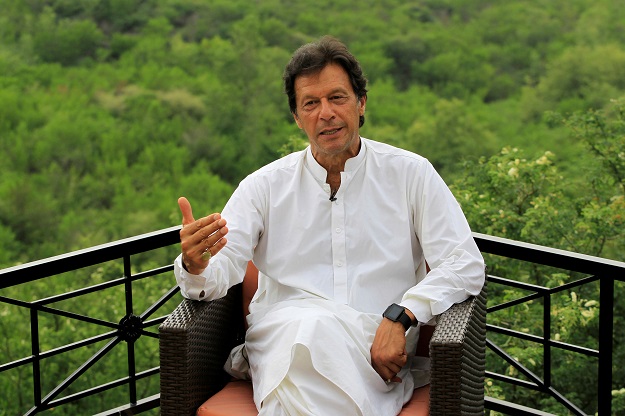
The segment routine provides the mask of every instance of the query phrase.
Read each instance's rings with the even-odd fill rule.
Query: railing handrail
[[[181,226],[171,227],[63,254],[14,266],[0,270],[0,289],[24,283],[57,274],[116,259],[126,255],[130,255],[174,244],[179,241],[179,233]],[[539,264],[545,264],[569,270],[574,270],[586,273],[597,274],[625,272],[625,262],[602,258],[525,242],[473,232],[473,236],[481,251],[488,253],[493,253],[507,257]],[[625,276],[614,276],[615,279],[625,281]],[[24,275],[23,270],[28,270],[28,276]],[[536,257],[537,252],[540,256]]]
[[[159,230],[71,252],[6,268],[0,270],[0,289],[2,289],[20,284],[98,264],[109,261],[174,244],[179,241],[179,232],[182,226],[176,226]],[[28,273],[24,273],[27,269]]]
[[[576,271],[591,274],[615,274],[614,279],[618,280],[625,281],[625,262],[618,261],[535,244],[524,242],[473,232],[473,236],[481,252],[499,255],[509,258]]]

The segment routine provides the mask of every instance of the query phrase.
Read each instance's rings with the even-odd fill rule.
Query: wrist
[[[413,313],[407,308],[405,308],[405,313],[408,315],[411,320],[411,325],[414,326],[418,323],[418,321]]]
[[[191,266],[183,254],[181,258],[181,264],[183,269],[188,273],[193,275],[197,275],[201,274],[204,270],[203,268],[201,269],[196,269]]]
[[[383,317],[389,319],[390,321],[397,322],[403,324],[404,330],[408,330],[413,324],[414,320],[414,316],[412,313],[408,314],[409,311],[405,308],[397,304],[393,303],[387,308],[383,314]]]

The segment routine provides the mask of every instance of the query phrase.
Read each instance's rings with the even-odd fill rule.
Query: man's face
[[[309,139],[313,155],[320,164],[325,167],[330,163],[335,163],[337,159],[344,161],[357,154],[360,146],[359,131],[359,117],[365,113],[366,96],[358,99],[354,91],[347,73],[339,64],[329,64],[318,73],[298,76],[295,81],[296,113],[294,117],[299,128],[305,131]]]

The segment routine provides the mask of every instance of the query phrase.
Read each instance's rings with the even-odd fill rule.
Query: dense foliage
[[[364,136],[412,150],[429,158],[452,187],[475,231],[625,261],[625,105],[625,13],[620,0],[380,0],[316,2],[217,0],[0,0],[0,268],[167,227],[181,222],[175,199],[185,194],[200,213],[219,210],[242,177],[297,145],[303,139],[291,117],[281,85],[281,72],[295,47],[328,33],[345,41],[361,62],[370,81]],[[596,294],[592,288],[583,293],[567,292],[553,304],[553,314],[561,318],[557,334],[572,343],[571,333],[591,345],[596,337]],[[577,369],[576,376],[555,375],[577,396],[589,414],[597,405],[593,393],[584,388],[590,369],[569,357],[562,357],[562,371]],[[12,340],[21,311],[0,305],[1,355],[15,359],[26,346]],[[24,409],[30,394],[10,390],[21,384],[0,374],[0,390],[19,399],[0,403],[0,415]],[[559,405],[493,386],[489,394],[561,413]],[[538,311],[500,319],[540,334]],[[522,278],[548,285],[574,277],[535,270]],[[615,377],[616,403],[625,412],[625,378]],[[113,265],[89,273],[95,281],[119,272]],[[491,269],[501,273],[516,267],[489,258]],[[35,298],[47,290],[19,288],[19,297]],[[521,358],[531,358],[534,350],[520,345],[514,352]],[[518,294],[494,290],[490,301]],[[614,341],[620,358],[624,353],[622,335]],[[624,315],[621,305],[617,307],[615,327]]]

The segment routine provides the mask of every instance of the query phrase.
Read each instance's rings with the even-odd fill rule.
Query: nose
[[[335,113],[333,107],[329,100],[323,98],[320,102],[320,108],[319,117],[324,120],[330,120],[335,117]]]

